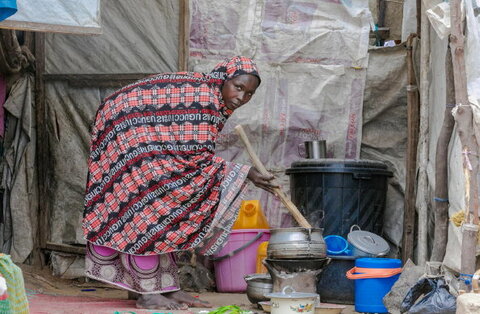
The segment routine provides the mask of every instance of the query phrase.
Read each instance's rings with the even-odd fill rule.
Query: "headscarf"
[[[229,80],[234,78],[240,75],[246,74],[255,75],[258,79],[260,85],[261,79],[257,67],[253,60],[247,57],[237,56],[237,57],[226,59],[222,62],[218,63],[214,68],[208,75],[211,78],[215,78],[221,80],[221,84],[223,84],[225,80]]]

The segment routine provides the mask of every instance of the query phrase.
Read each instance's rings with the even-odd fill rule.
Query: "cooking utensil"
[[[262,301],[266,301],[270,299],[266,297],[265,298],[265,294],[272,292],[273,287],[272,278],[267,274],[251,274],[244,277],[247,284],[247,288],[246,293],[249,300],[252,304],[257,304]]]
[[[270,229],[271,235],[267,249],[267,257],[273,259],[279,259],[326,258],[326,245],[323,238],[323,229],[319,228],[302,228],[295,227],[289,228]]]
[[[309,159],[321,159],[326,157],[326,141],[324,140],[316,140],[312,141],[306,141],[298,145],[299,154],[301,157]],[[304,146],[304,153],[303,155],[300,151],[300,146]]]
[[[237,133],[240,137],[243,142],[252,161],[256,169],[263,175],[269,175],[269,173],[254,151],[248,138],[242,126],[238,124],[235,128]],[[310,224],[304,217],[297,208],[280,188],[275,188],[274,191],[275,193],[286,207],[300,226],[306,228],[311,228]]]
[[[291,286],[287,286],[283,288],[282,292],[278,292],[266,294],[265,296],[271,298],[271,314],[286,314],[290,313],[295,314],[299,312],[309,314],[314,314],[315,310],[315,304],[319,302],[319,295],[315,293],[296,292]]]
[[[362,231],[358,225],[353,225],[350,230],[350,232],[347,237],[348,241],[351,245],[352,249],[351,255],[355,256],[374,257],[378,257],[387,255],[390,249],[388,243],[381,237],[374,233],[366,231]]]

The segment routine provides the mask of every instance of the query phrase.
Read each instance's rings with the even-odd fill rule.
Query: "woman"
[[[274,176],[263,176],[253,167],[227,162],[214,154],[215,140],[232,112],[249,101],[260,83],[258,71],[252,60],[245,57],[235,57],[218,64],[210,74],[184,72],[160,74],[129,85],[106,98],[98,110],[92,132],[83,226],[87,241],[86,276],[106,282],[139,294],[136,307],[158,309],[184,309],[190,306],[206,307],[210,304],[194,298],[180,290],[173,252],[194,249],[198,254],[212,255],[222,248],[236,217],[247,177],[257,186],[271,192],[276,185],[271,182]]]

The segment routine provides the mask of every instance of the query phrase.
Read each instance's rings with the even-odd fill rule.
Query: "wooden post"
[[[407,109],[408,113],[407,128],[407,149],[405,202],[403,240],[402,238],[402,259],[405,263],[409,259],[413,259],[414,236],[415,222],[415,191],[417,150],[419,129],[419,99],[418,90],[415,77],[413,61],[412,42],[416,35],[412,33],[407,40],[407,78],[408,82],[407,91]]]
[[[443,123],[437,142],[435,164],[435,221],[434,240],[432,252],[431,261],[435,261],[442,262],[445,255],[448,236],[448,209],[449,205],[448,198],[448,148],[455,123],[452,113],[453,105],[455,101],[454,79],[452,65],[452,54],[451,56],[450,46],[447,50],[445,65],[446,83],[446,104]]]
[[[420,48],[420,80],[419,84],[420,100],[420,111],[418,157],[418,170],[417,191],[416,206],[418,213],[418,247],[417,264],[421,265],[426,262],[428,254],[427,240],[428,228],[427,230],[428,210],[430,202],[430,198],[428,176],[427,172],[429,155],[429,120],[430,116],[429,111],[429,90],[430,86],[429,82],[430,64],[430,26],[429,21],[425,16],[425,7],[421,7],[417,2],[417,9],[421,9],[422,18],[417,19],[421,29]]]
[[[190,28],[190,19],[189,0],[180,0],[180,5],[179,28],[179,35],[178,58],[178,67],[179,71],[188,71],[189,42]]]
[[[36,160],[37,166],[39,187],[38,220],[38,236],[36,241],[39,248],[45,248],[49,237],[50,224],[48,204],[48,195],[46,165],[48,165],[48,146],[47,133],[45,123],[46,110],[45,105],[45,90],[43,77],[45,70],[45,33],[35,33],[34,37],[35,57],[35,111],[37,134],[37,139]],[[42,266],[46,265],[43,259],[43,254],[40,253]]]
[[[464,45],[463,22],[461,18],[461,12],[462,0],[453,0],[450,2],[451,10],[451,27],[450,44],[452,55],[456,105],[455,112],[455,120],[457,124],[457,130],[461,141],[464,160],[464,171],[466,179],[466,201],[465,205],[466,213],[466,221],[462,227],[462,238],[461,269],[462,273],[471,274],[475,273],[475,249],[477,241],[478,223],[478,169],[479,165],[478,154],[478,144],[474,134],[474,125],[472,109],[468,99],[464,52]]]
[[[385,26],[385,22],[386,4],[386,0],[378,0],[378,14],[377,23],[378,27],[383,27]]]
[[[421,37],[423,35],[422,28],[422,17],[423,11],[421,3],[422,3],[422,0],[416,0],[416,13],[417,31],[417,36]]]

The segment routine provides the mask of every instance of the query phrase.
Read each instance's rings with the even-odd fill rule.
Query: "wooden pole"
[[[45,248],[49,237],[50,225],[49,221],[48,184],[47,172],[48,158],[48,147],[47,132],[45,123],[46,119],[45,96],[45,90],[43,77],[45,70],[45,33],[35,33],[34,37],[35,57],[35,111],[37,135],[36,163],[37,165],[39,183],[38,234],[36,241],[39,248]],[[42,266],[46,265],[43,259],[43,254],[40,253]]]
[[[243,142],[252,161],[255,167],[261,174],[266,176],[270,175],[265,167],[256,154],[246,134],[241,125],[236,125],[235,130],[240,137]],[[285,194],[280,188],[275,188],[274,191],[275,193],[286,207],[300,226],[306,228],[313,228],[310,224],[304,217],[293,203]]]
[[[435,219],[434,240],[432,252],[431,261],[435,261],[442,262],[445,255],[448,236],[448,209],[449,205],[448,198],[448,148],[455,123],[452,113],[453,105],[455,101],[454,81],[452,63],[452,54],[451,56],[450,46],[447,50],[445,65],[446,81],[446,104],[443,123],[437,142],[435,164],[435,195],[434,199],[435,203]]]
[[[190,26],[190,17],[189,0],[180,0],[179,30],[179,35],[178,58],[178,67],[179,71],[188,71],[189,42]]]
[[[378,0],[378,14],[377,23],[378,27],[383,27],[385,26],[385,22],[386,4],[386,0]]]
[[[421,9],[422,18],[417,19],[421,29],[420,48],[420,80],[419,84],[420,102],[420,110],[418,156],[418,172],[417,191],[416,206],[418,213],[418,235],[417,264],[421,265],[426,262],[428,254],[427,243],[428,227],[427,229],[428,217],[428,209],[430,202],[429,184],[427,171],[428,167],[429,151],[429,121],[430,117],[429,110],[429,90],[430,86],[429,82],[430,64],[430,27],[428,19],[425,16],[425,7],[421,7],[417,2],[417,9]]]
[[[407,40],[407,78],[408,82],[407,91],[407,109],[408,113],[407,128],[407,132],[408,136],[407,141],[406,179],[405,201],[404,222],[404,227],[402,243],[402,259],[405,263],[409,259],[413,259],[414,238],[415,220],[415,191],[417,150],[419,129],[419,101],[418,88],[416,82],[413,63],[412,42],[416,35],[412,33]]]
[[[416,0],[416,13],[417,31],[417,36],[421,37],[423,35],[422,28],[422,21],[423,9],[421,4],[422,2],[422,0]]]
[[[461,18],[461,12],[462,0],[453,0],[450,2],[451,10],[451,28],[450,43],[453,67],[456,105],[454,118],[457,124],[457,131],[461,141],[464,160],[464,172],[468,181],[466,183],[467,195],[465,204],[466,210],[466,221],[462,227],[461,272],[467,274],[473,274],[475,270],[475,249],[477,241],[478,225],[478,168],[479,164],[478,155],[478,144],[473,132],[474,128],[473,113],[468,98],[464,52],[464,43],[463,22]]]

